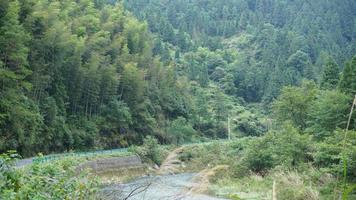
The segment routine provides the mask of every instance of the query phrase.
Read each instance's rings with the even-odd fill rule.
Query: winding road
[[[182,174],[145,177],[139,178],[129,183],[125,184],[116,184],[107,186],[102,189],[102,192],[105,198],[105,199],[116,200],[171,200],[224,200],[224,199],[216,197],[209,196],[201,194],[196,194],[189,191],[196,183],[192,180],[196,174],[192,173],[182,173]]]

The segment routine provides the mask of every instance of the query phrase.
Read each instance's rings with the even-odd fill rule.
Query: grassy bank
[[[90,172],[90,170],[79,171],[77,168],[79,165],[88,161],[100,158],[119,157],[130,155],[132,155],[132,152],[126,152],[114,151],[103,154],[87,154],[84,156],[76,156],[76,154],[69,154],[65,156],[58,156],[54,159],[50,159],[40,162],[34,162],[22,167],[15,167],[16,161],[19,158],[15,151],[0,155],[0,199],[8,200],[17,199],[34,199],[39,200],[56,199],[54,200],[73,199],[83,200],[92,199],[99,199],[98,192],[100,185],[105,182],[104,176]],[[40,155],[37,159],[41,159]]]
[[[349,131],[349,139],[346,144],[347,148],[344,152],[342,148],[342,137],[343,132],[337,132],[324,141],[317,141],[306,135],[301,134],[291,126],[287,125],[280,131],[272,131],[264,136],[253,138],[245,138],[223,143],[214,143],[203,145],[191,145],[185,147],[178,158],[183,162],[182,167],[183,171],[189,171],[197,172],[220,165],[227,165],[229,168],[223,168],[215,173],[210,179],[210,184],[208,193],[233,199],[271,199],[273,183],[275,180],[277,199],[293,199],[297,200],[312,199],[330,199],[342,197],[345,199],[352,199],[356,197],[353,189],[355,181],[354,170],[355,147],[354,145],[356,141],[355,132]],[[344,169],[342,155],[348,162],[346,169],[347,175],[344,183],[342,173]]]
[[[38,200],[55,199],[95,199],[95,195],[97,191],[97,187],[98,183],[95,177],[89,176],[89,171],[77,172],[75,167],[80,163],[85,161],[87,159],[81,158],[82,159],[66,158],[46,163],[34,163],[23,168],[15,168],[13,165],[14,160],[12,158],[15,154],[3,154],[1,161],[1,171],[0,176],[1,181],[0,186],[0,199],[12,200],[13,199],[34,199]]]

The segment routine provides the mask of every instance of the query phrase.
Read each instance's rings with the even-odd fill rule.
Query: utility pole
[[[355,95],[353,103],[351,109],[348,120],[346,128],[346,132],[349,128],[349,127],[351,119],[353,112],[353,110],[356,104],[356,95]]]
[[[276,186],[276,182],[277,181],[273,180],[272,195],[272,200],[277,200]]]
[[[228,140],[231,140],[231,134],[230,121],[230,117],[228,114]]]

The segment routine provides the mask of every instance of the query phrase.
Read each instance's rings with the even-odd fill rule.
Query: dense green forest
[[[157,52],[164,55],[162,59],[174,59],[187,52],[201,52],[198,47],[205,47],[211,52],[219,55],[204,60],[207,66],[197,63],[200,67],[200,74],[188,74],[191,76],[205,79],[209,78],[224,86],[229,93],[235,96],[242,97],[249,102],[263,102],[268,103],[278,95],[282,86],[299,84],[303,78],[311,79],[319,82],[323,69],[329,57],[333,58],[341,70],[345,61],[350,59],[355,53],[356,49],[355,34],[355,18],[356,2],[351,0],[331,1],[311,1],[303,0],[299,1],[285,0],[227,0],[223,2],[211,0],[179,0],[175,1],[159,0],[126,0],[124,5],[140,19],[146,20],[150,26],[150,30],[160,36],[156,43]],[[185,59],[191,67],[195,67],[190,59]],[[165,55],[168,49],[172,50],[171,56]],[[237,56],[232,58],[231,54]],[[208,76],[203,78],[204,74]]]
[[[3,0],[0,5],[1,14],[0,19],[1,92],[0,105],[0,151],[15,149],[22,155],[32,155],[37,152],[58,152],[73,149],[108,148],[120,147],[139,142],[145,135],[153,134],[165,141],[175,139],[163,134],[164,128],[171,127],[169,123],[186,123],[185,119],[191,111],[190,95],[188,94],[185,80],[176,76],[173,65],[165,65],[152,55],[151,35],[147,29],[147,24],[139,21],[125,11],[121,4],[114,6],[106,5],[99,1],[27,1],[11,1]],[[178,121],[173,121],[181,116]]]
[[[214,1],[126,1],[122,4],[108,1],[6,1],[1,1],[0,32],[1,56],[0,151],[15,149],[27,157],[37,152],[51,153],[75,149],[110,148],[123,147],[141,142],[146,135],[153,135],[162,143],[179,143],[210,138],[227,138],[227,118],[232,118],[234,136],[248,135],[257,136],[266,132],[271,122],[270,118],[277,119],[290,119],[295,126],[312,133],[315,129],[322,134],[332,131],[337,127],[344,128],[347,112],[355,92],[355,74],[356,58],[351,59],[355,52],[355,17],[356,3],[352,1],[337,2],[279,1],[244,1],[232,0],[222,3]],[[327,118],[334,123],[320,122],[319,115],[326,111],[338,113],[341,118],[334,116],[338,121]],[[297,86],[302,84],[301,88],[285,88],[275,104],[271,103],[280,93],[283,86]],[[340,106],[332,110],[322,103]],[[279,116],[271,117],[274,109]],[[303,82],[304,78],[313,82]],[[355,126],[352,119],[351,128]]]

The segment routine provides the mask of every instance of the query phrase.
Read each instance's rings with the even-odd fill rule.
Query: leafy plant
[[[280,131],[272,131],[268,133],[264,136],[255,140],[251,145],[247,148],[245,158],[244,156],[243,161],[248,167],[248,168],[255,172],[264,173],[268,170],[273,168],[279,165],[282,165],[287,168],[296,167],[311,159],[309,155],[312,149],[311,146],[311,138],[307,135],[301,135],[297,129],[293,127],[290,123],[286,123]]]
[[[159,145],[157,139],[151,136],[146,136],[145,140],[144,138],[143,144],[142,146],[134,147],[133,146],[132,151],[139,155],[145,162],[152,162],[158,165],[160,165],[163,159],[163,151]]]
[[[97,191],[97,181],[86,172],[77,173],[76,166],[80,161],[77,159],[65,159],[44,164],[33,164],[22,169],[18,168],[15,169],[12,164],[14,160],[13,156],[17,155],[12,152],[9,154],[2,154],[0,159],[1,167],[0,176],[2,180],[0,186],[0,198],[9,200],[22,199],[36,199],[41,200],[52,199],[56,199],[60,200],[65,199],[75,199],[79,200],[90,199],[94,199]],[[4,163],[8,166],[4,169]]]

